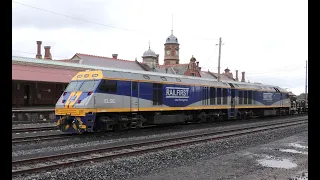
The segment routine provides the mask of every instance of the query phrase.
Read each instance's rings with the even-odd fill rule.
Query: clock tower
[[[171,35],[166,39],[166,43],[164,45],[164,65],[170,65],[179,64],[179,45],[178,40],[173,34],[173,30],[171,30]]]

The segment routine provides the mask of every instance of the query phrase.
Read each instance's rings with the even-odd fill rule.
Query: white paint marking
[[[294,163],[287,159],[281,159],[269,156],[269,157],[263,159],[257,160],[259,164],[261,164],[263,166],[268,167],[281,168],[288,169],[292,168],[297,167],[297,164]]]

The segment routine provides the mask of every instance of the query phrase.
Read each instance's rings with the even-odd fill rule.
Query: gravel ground
[[[148,135],[140,136],[136,136],[130,135],[130,137],[126,136],[117,138],[112,137],[102,138],[99,140],[92,140],[93,138],[82,139],[80,138],[74,138],[78,141],[76,144],[76,140],[72,139],[68,140],[69,139],[63,140],[45,141],[47,143],[42,143],[29,146],[13,146],[12,159],[15,160],[35,157],[39,156],[43,156],[61,153],[68,152],[72,149],[75,151],[90,149],[94,147],[102,147],[122,144],[128,142],[132,142],[141,140],[161,138],[162,137],[172,137],[184,134],[188,134],[202,132],[209,132],[230,129],[236,127],[244,127],[249,124],[240,124],[242,125],[237,124],[237,125],[215,127],[196,129],[188,130],[188,131],[183,128],[178,129],[175,133],[171,131],[164,133],[159,132],[155,133],[151,131]],[[265,124],[271,122],[257,122],[254,124]]]
[[[54,134],[61,134],[61,131],[59,130],[45,130],[47,131],[42,131],[26,132],[16,133],[12,133],[12,138],[22,137],[37,136],[49,135]]]
[[[49,123],[39,123],[23,124],[12,124],[12,128],[28,128],[41,127],[56,126],[56,123],[52,123],[53,122]]]
[[[272,142],[280,140],[277,144],[285,144],[280,139],[287,137],[292,138],[291,141],[300,140],[305,140],[307,137],[306,133],[302,133],[307,131],[308,127],[306,124],[293,127],[288,127],[281,129],[256,133],[251,135],[247,135],[195,145],[152,153],[129,158],[115,159],[111,161],[98,163],[70,168],[59,169],[20,178],[23,179],[66,179],[70,180],[75,179],[79,180],[84,179],[138,179],[140,180],[149,179],[232,179],[236,178],[243,179],[264,179],[261,177],[266,177],[265,179],[275,178],[277,176],[285,176],[286,179],[299,173],[305,172],[308,168],[306,160],[302,162],[306,166],[297,166],[305,169],[295,169],[286,173],[281,174],[280,171],[274,174],[277,170],[273,168],[268,168],[258,164],[255,158],[261,159],[275,156],[264,152],[259,156],[255,156],[260,149],[269,152],[272,146]],[[293,154],[291,153],[279,151],[287,148],[279,148],[273,151],[274,153]],[[298,137],[289,137],[301,133]]]

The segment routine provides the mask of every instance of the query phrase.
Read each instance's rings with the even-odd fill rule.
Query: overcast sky
[[[111,57],[113,53],[119,54],[117,58],[132,60],[136,58],[141,61],[143,52],[147,50],[149,41],[151,42],[151,49],[160,55],[160,64],[163,64],[164,48],[165,39],[171,34],[173,14],[173,34],[178,38],[180,45],[180,63],[188,63],[192,55],[198,60],[203,70],[217,72],[219,49],[217,45],[222,37],[221,60],[221,71],[228,67],[235,74],[235,69],[239,70],[240,79],[242,70],[246,72],[246,80],[252,82],[258,82],[277,85],[291,90],[297,95],[305,91],[305,65],[308,58],[308,22],[307,9],[308,1],[304,0],[214,0],[121,0],[15,0],[12,2],[13,8],[13,21],[12,54],[18,56],[35,57],[36,51],[36,41],[41,40],[44,46],[51,46],[51,52],[54,59],[65,59],[70,58],[76,53],[80,53]]]

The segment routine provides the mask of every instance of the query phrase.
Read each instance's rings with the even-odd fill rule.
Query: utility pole
[[[306,75],[305,79],[306,77],[305,82],[305,100],[307,104],[307,71],[308,67],[307,69],[308,64],[307,63],[307,59],[306,61]]]
[[[219,51],[218,64],[218,82],[220,82],[220,65],[221,51],[221,41],[222,41],[220,36],[219,43]]]

